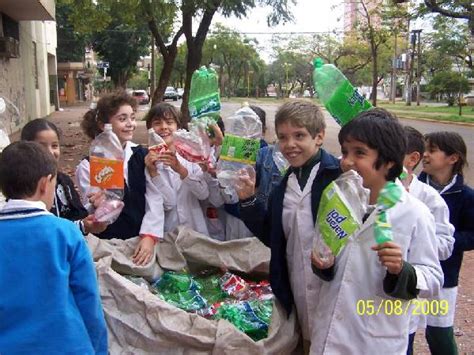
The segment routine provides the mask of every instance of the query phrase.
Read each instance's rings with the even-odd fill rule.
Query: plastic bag
[[[315,236],[313,242],[313,253],[319,257],[323,263],[328,262],[339,254],[347,242],[349,236],[353,234],[360,226],[367,207],[369,194],[367,189],[363,188],[361,177],[355,172],[351,170],[344,173],[337,179],[328,185],[323,191],[318,212],[317,221],[315,227]]]

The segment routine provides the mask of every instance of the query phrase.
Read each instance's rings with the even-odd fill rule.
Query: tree
[[[445,96],[447,100],[448,106],[453,106],[456,100],[456,97],[460,101],[461,94],[469,92],[470,89],[468,80],[461,74],[456,72],[451,71],[449,72],[442,72],[435,74],[433,78],[428,85],[428,89],[430,93],[434,96]]]
[[[424,6],[421,7],[421,11],[427,11],[437,13],[452,18],[463,19],[468,20],[468,24],[471,36],[474,36],[474,13],[473,2],[469,0],[424,0]]]
[[[83,62],[84,58],[84,52],[87,42],[87,36],[81,35],[79,33],[75,32],[73,26],[68,22],[68,17],[71,12],[71,5],[63,3],[62,1],[58,1],[56,8],[56,15],[57,31],[58,35],[57,40],[57,58],[58,62]]]

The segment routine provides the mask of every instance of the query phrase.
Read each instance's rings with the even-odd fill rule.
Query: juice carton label
[[[256,159],[258,151],[260,147],[260,143],[259,139],[254,139],[239,137],[234,135],[226,134],[223,142],[220,155],[220,159],[224,160],[229,161],[252,165],[256,163]]]
[[[124,185],[123,160],[119,160],[109,159],[92,156],[90,158],[90,185],[104,189],[123,189]]]

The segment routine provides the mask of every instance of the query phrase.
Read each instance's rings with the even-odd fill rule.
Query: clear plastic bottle
[[[102,222],[113,223],[119,216],[124,206],[122,201],[124,193],[124,171],[123,167],[124,161],[124,151],[118,138],[112,130],[112,124],[104,124],[104,131],[97,136],[91,144],[90,151],[90,184],[91,188],[90,192],[104,191],[105,198],[99,206],[95,209],[94,215],[97,221]]]
[[[321,102],[337,122],[342,126],[344,126],[361,112],[372,108],[372,105],[363,97],[338,68],[331,64],[324,64],[320,58],[316,58],[314,62],[313,80],[315,89]]]
[[[273,160],[279,171],[281,176],[284,176],[290,164],[289,163],[283,155],[279,148],[279,144],[277,143],[276,143],[273,149],[272,156]]]
[[[189,108],[190,114],[193,119],[205,116],[212,117],[217,117],[221,108],[220,101],[220,97],[218,85],[218,76],[214,69],[203,66],[192,74],[189,102]]]
[[[168,147],[166,143],[160,135],[155,132],[153,128],[149,128],[151,129],[148,129],[148,149],[159,154],[168,150]],[[163,167],[163,163],[157,161],[156,166],[159,170]]]

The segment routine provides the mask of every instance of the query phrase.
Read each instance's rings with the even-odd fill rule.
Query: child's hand
[[[134,253],[132,258],[134,263],[139,266],[148,264],[153,256],[154,255],[155,241],[152,237],[142,237]]]
[[[176,155],[176,152],[166,151],[167,152],[163,152],[158,155],[158,161],[159,161],[173,169],[174,171],[180,175],[181,179],[183,179],[188,175],[188,171],[187,170],[179,161]]]
[[[87,217],[82,220],[84,227],[84,232],[87,234],[91,233],[93,234],[97,234],[102,232],[107,228],[108,224],[105,222],[100,222],[96,221],[94,215],[88,215]]]
[[[149,174],[152,178],[158,175],[158,171],[156,165],[157,160],[158,162],[158,153],[157,153],[153,151],[149,151],[144,160],[147,169]]]
[[[312,251],[311,256],[311,261],[314,266],[318,269],[322,270],[327,269],[333,266],[334,265],[335,259],[333,255],[331,255],[328,259],[328,260],[323,261],[317,254]]]
[[[396,275],[400,274],[403,267],[403,262],[402,253],[401,249],[399,245],[393,242],[385,242],[378,245],[372,246],[371,250],[377,251],[377,254],[382,265],[386,267],[388,272],[391,274]]]
[[[105,198],[105,192],[102,190],[97,192],[87,194],[87,196],[89,199],[90,204],[94,206],[94,208],[97,208],[104,202]]]
[[[208,126],[213,130],[214,134],[214,137],[210,137],[209,139],[211,147],[212,146],[221,146],[223,141],[224,136],[221,130],[217,124],[212,124]]]
[[[239,198],[239,200],[244,200],[249,198],[255,195],[255,190],[256,178],[255,174],[249,174],[249,171],[245,170],[245,173],[241,173],[239,177],[239,183],[235,188]]]

